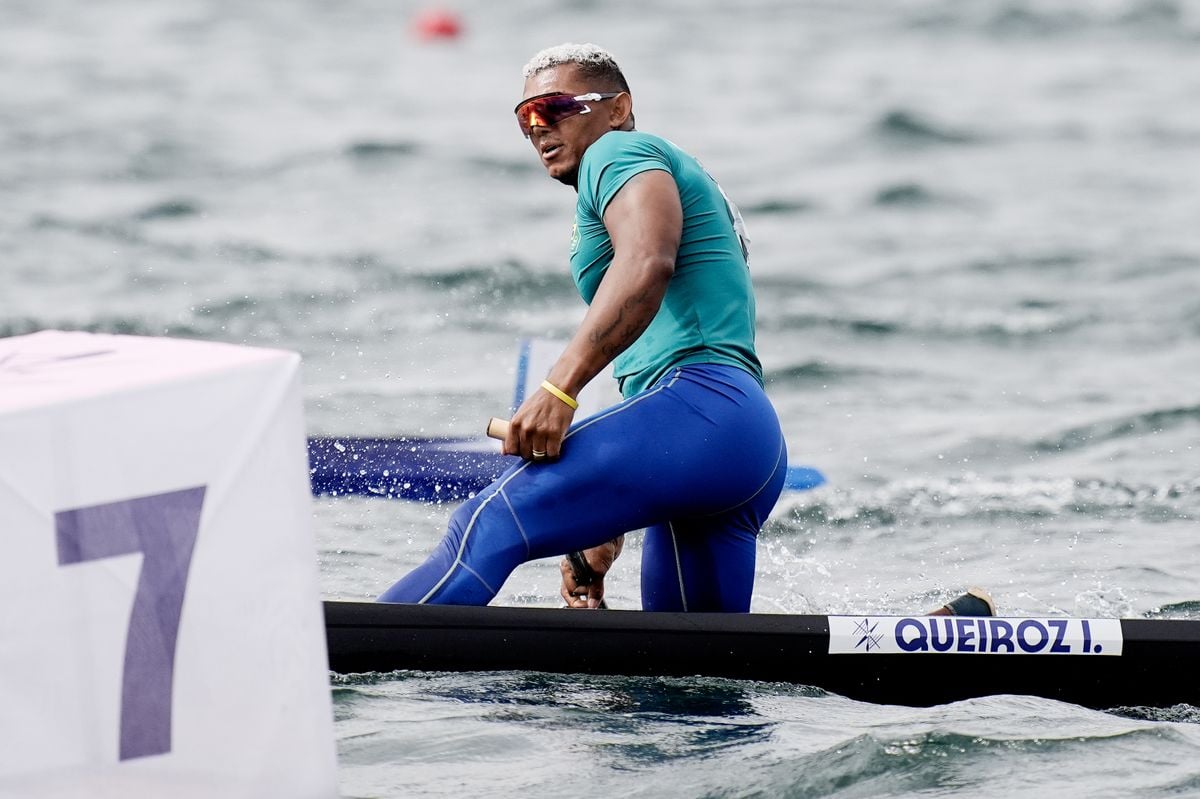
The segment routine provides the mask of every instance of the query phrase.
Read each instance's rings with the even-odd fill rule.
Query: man
[[[598,46],[566,44],[539,52],[525,68],[524,100],[515,108],[519,124],[549,175],[579,192],[569,266],[588,310],[580,327],[538,390],[514,414],[502,449],[524,460],[454,513],[445,538],[428,560],[385,592],[379,601],[486,605],[520,562],[581,550],[595,578],[579,587],[564,562],[563,596],[572,607],[599,607],[604,595],[604,575],[620,553],[624,532],[646,528],[642,572],[643,609],[748,612],[753,585],[756,536],[782,490],[788,457],[777,417],[763,390],[761,367],[754,349],[755,307],[738,213],[697,160],[662,138],[634,131],[633,98],[614,57]],[[611,363],[625,401],[573,426],[576,393]]]
[[[589,309],[579,329],[538,390],[522,404],[512,419],[503,450],[525,460],[455,512],[445,538],[428,560],[382,595],[381,601],[485,604],[520,562],[581,550],[595,577],[587,587],[578,586],[565,566],[563,596],[575,607],[598,607],[604,594],[604,575],[620,552],[625,531],[647,528],[642,567],[643,608],[654,610],[748,611],[753,583],[756,535],[781,492],[786,470],[786,449],[776,415],[762,389],[761,367],[754,350],[754,304],[737,213],[697,161],[665,140],[634,131],[633,100],[626,80],[611,55],[595,45],[564,45],[539,52],[525,68],[525,99],[516,107],[518,122],[550,176],[578,190],[570,270]],[[571,427],[578,390],[612,363],[626,401]]]

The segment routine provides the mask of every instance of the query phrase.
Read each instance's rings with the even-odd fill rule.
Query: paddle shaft
[[[596,580],[597,576],[595,572],[587,562],[582,552],[576,551],[570,553],[566,556],[571,567],[573,577],[577,585],[581,587],[589,586]],[[607,609],[607,605],[605,600],[601,599],[599,605],[599,609]]]

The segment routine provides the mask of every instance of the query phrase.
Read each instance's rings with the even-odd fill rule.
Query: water
[[[417,5],[377,2],[189,0],[170,4],[9,1],[0,7],[0,335],[53,328],[196,337],[295,349],[303,354],[311,434],[472,434],[508,406],[519,336],[565,336],[583,313],[564,270],[573,195],[544,176],[510,118],[527,56],[560,40],[595,40],[616,51],[636,92],[639,125],[695,152],[743,207],[753,239],[762,356],[794,461],[823,469],[830,486],[784,497],[763,534],[754,610],[798,612],[915,611],[983,583],[1007,613],[1198,617],[1200,492],[1200,8],[1167,0],[658,3],[457,3],[467,32],[454,42],[421,42],[409,28]],[[797,686],[720,681],[409,673],[334,680],[342,790],[346,796],[545,795],[584,790],[641,796],[1200,795],[1200,708],[1088,710],[1043,700],[1005,696],[929,709],[880,708]],[[326,597],[371,598],[428,552],[451,508],[370,500],[320,499],[315,509]],[[537,562],[513,574],[499,603],[555,605],[556,566]],[[633,537],[610,588],[613,605],[636,608],[638,542]]]

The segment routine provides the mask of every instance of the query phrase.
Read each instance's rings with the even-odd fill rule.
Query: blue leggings
[[[756,537],[782,490],[787,468],[786,448],[774,410],[756,379],[739,367],[701,363],[674,368],[651,388],[576,424],[565,438],[561,458],[551,463],[520,462],[453,513],[446,535],[426,561],[378,597],[383,602],[487,605],[518,564],[597,546],[625,532],[646,528],[641,574],[642,603],[644,610],[748,612],[754,579]]]

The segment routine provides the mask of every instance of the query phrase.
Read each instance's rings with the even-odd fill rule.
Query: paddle
[[[594,571],[587,562],[582,552],[576,551],[570,553],[566,556],[571,566],[572,574],[577,586],[584,587],[590,586],[597,576]],[[597,609],[607,609],[608,607],[605,600],[601,599]]]
[[[576,551],[567,554],[567,558],[571,567],[573,577],[577,586],[584,587],[591,585],[595,580],[597,575],[587,562],[581,551]],[[491,438],[503,441],[507,436],[509,428],[509,421],[495,417],[490,417],[486,429],[486,435]],[[599,609],[607,609],[606,601],[602,599],[599,605]]]

